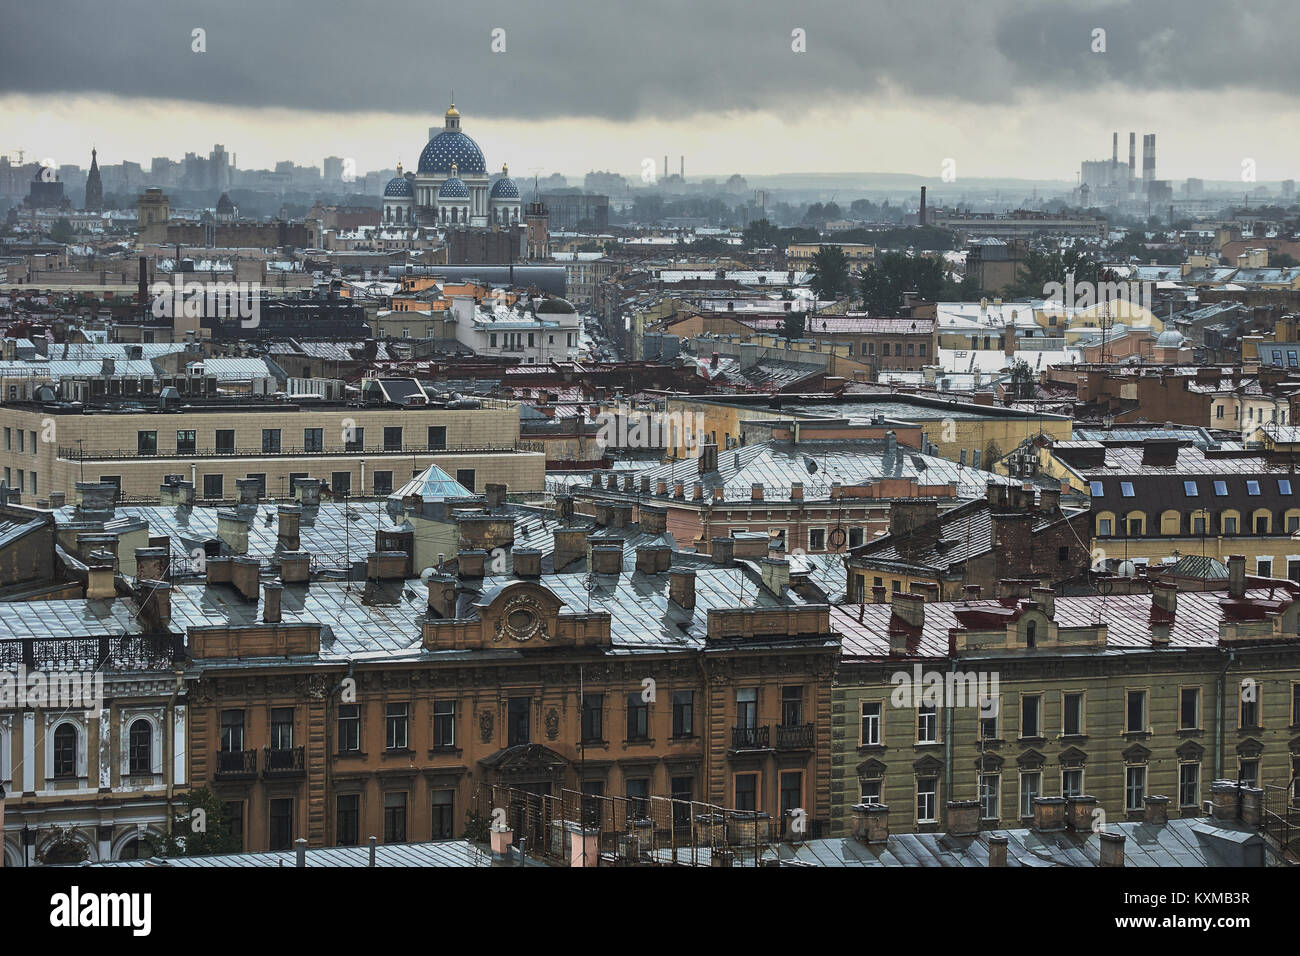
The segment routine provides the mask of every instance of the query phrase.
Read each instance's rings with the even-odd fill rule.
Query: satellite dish
[[[1119,565],[1117,569],[1118,576],[1131,579],[1137,577],[1137,566],[1132,560],[1124,560]]]

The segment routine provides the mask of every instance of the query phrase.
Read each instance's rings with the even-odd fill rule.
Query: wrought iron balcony
[[[304,772],[304,746],[283,748],[265,747],[264,768],[264,775],[269,776],[274,776],[295,774]]]
[[[241,751],[219,751],[217,756],[216,776],[224,778],[229,778],[255,775],[257,770],[257,750],[243,750]]]
[[[776,729],[776,750],[801,750],[812,749],[814,744],[814,724],[778,725]]]
[[[732,750],[761,750],[770,749],[770,729],[768,725],[741,727],[733,727],[732,744]]]

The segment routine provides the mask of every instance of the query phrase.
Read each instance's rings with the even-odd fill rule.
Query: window
[[[385,451],[401,451],[403,446],[402,426],[386,426],[383,430],[383,446]]]
[[[4,451],[12,451],[12,427],[4,427]]]
[[[177,430],[176,435],[176,446],[177,454],[181,455],[194,454],[196,451],[196,430]]]
[[[407,750],[409,745],[409,703],[390,703],[386,705],[386,750]]]
[[[151,774],[153,770],[153,762],[152,758],[153,740],[152,726],[147,719],[139,718],[131,723],[129,730],[129,754],[128,761],[130,774],[135,775]]]
[[[643,778],[635,778],[626,780],[627,812],[627,818],[629,823],[648,818],[650,781]]]
[[[407,803],[407,794],[404,790],[384,793],[384,843],[401,843],[406,841]]]
[[[1132,482],[1123,481],[1120,483],[1121,487],[1121,493],[1123,497],[1134,497],[1134,490]]]
[[[1204,516],[1199,515],[1192,518],[1192,530],[1194,534],[1200,535],[1204,535],[1206,531],[1206,520]]]
[[[736,690],[737,727],[744,729],[753,729],[757,727],[757,690],[752,688]]]
[[[336,471],[331,474],[330,488],[335,496],[346,496],[350,494],[351,475],[351,471]]]
[[[1105,518],[1100,518],[1098,521],[1098,533],[1099,537],[1107,537],[1111,535],[1112,531],[1112,526],[1111,519]]]
[[[627,694],[627,740],[645,740],[649,738],[648,719],[649,710],[648,703],[643,697],[641,690]]]
[[[1141,766],[1126,767],[1125,806],[1127,811],[1141,811],[1144,807],[1145,788],[1146,778],[1146,767]]]
[[[57,727],[54,733],[53,744],[53,771],[55,777],[75,777],[77,773],[77,743],[78,733],[76,727],[72,723],[64,722]]]
[[[826,533],[825,529],[820,528],[809,530],[809,551],[824,551],[826,546]]]
[[[157,431],[137,431],[137,453],[142,456],[147,455],[156,455],[157,451]],[[22,433],[20,430],[20,437]]]
[[[446,426],[428,426],[428,448],[435,450],[446,448],[447,431]]]
[[[1083,770],[1078,768],[1070,768],[1062,771],[1062,796],[1079,796],[1083,794]]]
[[[1257,496],[1260,494],[1260,483],[1256,480],[1247,480],[1246,483],[1247,491],[1248,495]]]
[[[374,489],[374,494],[378,496],[391,494],[393,490],[393,473],[390,469],[385,471],[375,471],[373,474]]]
[[[798,771],[785,771],[780,774],[779,783],[779,807],[782,817],[786,817],[793,811],[802,807],[803,800],[802,796],[803,774]]]
[[[1227,496],[1228,492],[1227,489],[1226,482],[1221,480],[1216,480],[1214,483],[1214,491],[1216,496]]]
[[[1237,518],[1234,516],[1223,516],[1223,533],[1229,535],[1237,533]]]
[[[735,809],[745,811],[757,811],[757,774],[740,774],[735,777]]]
[[[214,436],[214,446],[217,454],[233,454],[235,451],[235,432],[232,428],[231,430],[216,430]]]
[[[1066,693],[1063,697],[1063,735],[1068,736],[1078,736],[1083,734],[1083,693]]]
[[[603,743],[603,694],[585,694],[583,698],[582,713],[582,743]]]
[[[684,738],[693,736],[693,716],[694,692],[690,690],[673,692],[673,737],[678,738]]]
[[[790,727],[803,725],[803,698],[804,694],[802,686],[784,686],[782,690],[781,711],[781,726]]]
[[[1104,497],[1103,483],[1100,481],[1090,481],[1090,493],[1092,497]]]
[[[281,450],[281,431],[278,429],[262,429],[262,453],[267,454],[278,454]]]
[[[1239,725],[1240,729],[1255,728],[1260,727],[1259,718],[1258,685],[1242,685],[1239,717]]]
[[[1180,692],[1180,719],[1179,728],[1186,730],[1199,729],[1199,700],[1200,692],[1199,688],[1182,688]]]
[[[1127,520],[1128,536],[1139,536],[1143,534],[1143,519],[1140,517],[1131,517]]]
[[[475,483],[476,475],[474,469],[457,469],[455,478],[457,482],[471,492],[475,492]]]
[[[1259,768],[1257,759],[1243,759],[1240,764],[1238,779],[1241,784],[1252,788],[1257,788],[1258,784]]]
[[[938,715],[936,706],[922,704],[917,710],[917,743],[937,743],[937,723]]]
[[[978,727],[980,740],[998,740],[998,728],[999,702],[997,698],[981,698],[980,703],[980,715],[978,719]]]
[[[1021,695],[1021,715],[1020,738],[1036,738],[1041,736],[1041,695]]]
[[[1184,492],[1187,497],[1196,497],[1199,493],[1196,481],[1184,481]]]
[[[860,527],[854,527],[849,529],[848,534],[848,544],[850,548],[856,548],[861,546],[864,542],[864,529]]]
[[[882,801],[882,797],[883,781],[879,779],[860,779],[861,798],[860,803],[868,805],[879,805]]]
[[[1291,495],[1292,493],[1291,481],[1288,479],[1278,479],[1277,482],[1279,494],[1284,495]]]
[[[937,799],[938,777],[922,777],[917,779],[917,823],[932,823],[937,822]]]
[[[221,809],[222,818],[227,834],[236,841],[237,848],[242,850],[244,845],[244,805],[242,801],[222,802]]]
[[[338,721],[338,748],[340,752],[360,752],[360,721],[359,704],[341,704],[339,708]]]
[[[305,452],[320,452],[324,450],[323,432],[323,428],[304,428],[304,435],[303,446]]]
[[[220,751],[226,753],[236,753],[244,751],[244,710],[223,710],[221,717],[221,734]]]
[[[438,748],[452,748],[456,745],[455,722],[455,701],[435,701],[433,707],[433,747]]]
[[[342,846],[356,846],[359,841],[359,810],[360,798],[359,794],[339,794],[336,805],[336,844]]]
[[[530,742],[530,711],[531,699],[526,697],[513,697],[508,699],[508,718],[507,722],[508,734],[508,745],[513,746]]]
[[[1146,691],[1128,691],[1126,697],[1126,733],[1141,733],[1146,731]]]
[[[271,749],[276,750],[287,750],[293,747],[293,708],[271,708]]]
[[[1041,794],[1041,772],[1023,772],[1020,777],[1020,816],[1029,817],[1033,815],[1033,800]]]
[[[1199,807],[1199,764],[1188,763],[1180,765],[1179,772],[1179,807]]]
[[[982,819],[995,820],[1000,816],[999,804],[1000,777],[996,774],[981,774],[979,788],[980,814]]]
[[[435,790],[432,794],[432,838],[436,840],[452,839],[454,835],[454,790]]]
[[[1300,683],[1292,684],[1291,721],[1292,726],[1300,725]]]
[[[279,798],[270,800],[269,827],[269,850],[287,850],[292,848],[293,836],[293,798]]]
[[[352,426],[344,432],[344,440],[345,451],[350,452],[357,452],[364,451],[364,427]]]
[[[861,746],[878,746],[882,743],[881,730],[882,706],[880,702],[863,702],[861,706]]]

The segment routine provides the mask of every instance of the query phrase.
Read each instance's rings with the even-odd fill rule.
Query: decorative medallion
[[[494,722],[494,713],[490,710],[482,710],[479,718],[481,741],[486,744],[491,742],[493,738]]]
[[[535,602],[524,596],[518,596],[508,601],[502,609],[500,617],[496,624],[494,642],[507,638],[522,643],[539,636],[544,642],[550,640],[550,635],[546,633],[541,610]]]
[[[556,710],[552,707],[548,712],[545,718],[545,726],[548,739],[553,740],[557,739],[559,731],[559,716]]]

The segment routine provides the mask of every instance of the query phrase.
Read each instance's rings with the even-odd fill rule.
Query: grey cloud
[[[452,88],[468,115],[499,118],[594,117],[614,120],[681,117],[726,110],[795,110],[879,97],[886,91],[972,103],[1006,103],[1031,94],[1097,89],[1101,95],[1140,95],[1146,89],[1199,91],[1235,88],[1273,92],[1295,90],[1300,70],[1289,47],[1300,26],[1300,7],[1291,0],[1257,0],[1245,5],[1178,0],[1101,3],[1052,0],[809,2],[794,7],[785,0],[530,0],[445,3],[426,0],[196,3],[135,0],[93,4],[46,0],[9,9],[0,48],[0,91],[49,96],[100,92],[134,98],[171,98],[241,107],[276,106],[324,111],[379,110],[437,115]],[[497,26],[507,30],[507,53],[490,53],[490,32]],[[207,30],[207,53],[192,53],[189,39],[195,26]],[[791,29],[807,30],[808,54],[791,53]],[[1091,30],[1107,29],[1107,53],[1090,52]]]

